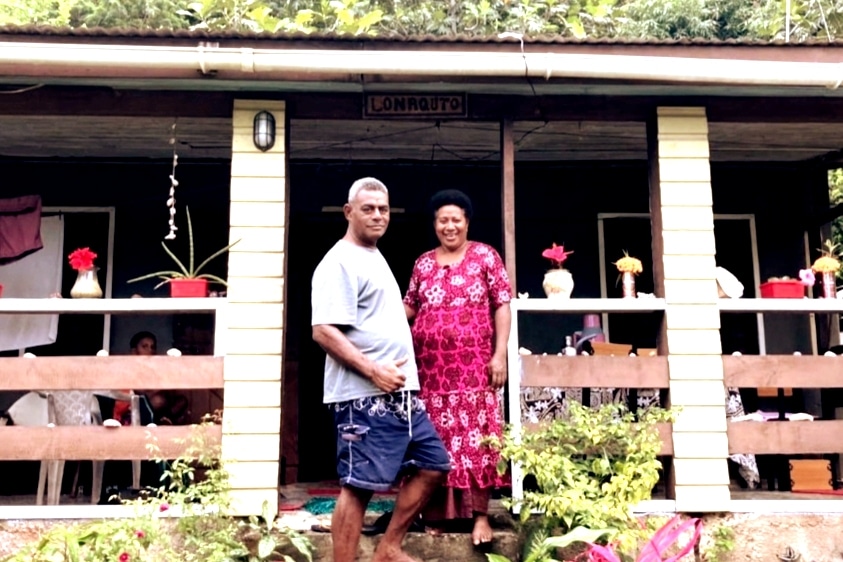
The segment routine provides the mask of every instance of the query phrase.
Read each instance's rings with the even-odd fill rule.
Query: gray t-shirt
[[[371,360],[379,363],[399,360],[407,356],[407,361],[401,368],[406,377],[404,390],[418,391],[419,385],[411,334],[398,285],[391,270],[379,250],[366,248],[341,239],[326,254],[314,272],[312,280],[312,325],[333,325],[338,327],[359,350]],[[383,394],[369,379],[348,368],[328,355],[326,359],[323,403],[334,403]]]

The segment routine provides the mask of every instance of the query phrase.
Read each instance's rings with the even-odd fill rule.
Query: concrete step
[[[408,533],[404,543],[404,550],[422,562],[487,562],[485,554],[476,550],[472,544],[470,535],[462,533],[445,533],[435,536],[424,533]],[[519,536],[512,530],[499,530],[495,530],[495,538],[490,551],[505,556],[514,562],[518,560],[519,552]],[[326,533],[307,532],[306,535],[314,547],[314,562],[333,562],[331,534]],[[361,562],[370,560],[381,536],[371,537],[362,536],[357,560]]]

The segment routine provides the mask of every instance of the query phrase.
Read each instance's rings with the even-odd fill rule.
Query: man
[[[387,187],[374,177],[354,181],[343,209],[348,225],[346,235],[331,248],[315,270],[312,281],[312,315],[313,339],[327,352],[323,401],[331,406],[337,428],[337,470],[343,486],[333,514],[331,527],[335,562],[354,562],[356,556],[366,507],[373,492],[389,490],[401,474],[408,473],[401,487],[390,522],[374,554],[373,562],[403,562],[412,560],[401,548],[401,542],[409,527],[450,468],[448,455],[417,396],[419,385],[411,335],[397,282],[376,245],[389,225],[389,204]]]

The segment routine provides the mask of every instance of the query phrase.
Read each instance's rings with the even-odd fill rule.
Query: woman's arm
[[[412,307],[405,303],[404,302],[404,307],[407,318],[408,321],[412,323],[413,320],[416,314],[416,310],[412,308]]]
[[[506,383],[507,375],[506,366],[507,348],[511,324],[511,312],[509,303],[504,303],[497,308],[494,313],[495,338],[493,355],[489,365],[490,384],[495,388],[500,388]]]

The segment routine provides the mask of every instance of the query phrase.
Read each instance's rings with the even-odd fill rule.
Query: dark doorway
[[[332,415],[322,403],[324,352],[311,339],[310,314],[310,282],[313,271],[325,253],[345,233],[346,223],[340,208],[346,200],[349,187],[359,177],[373,176],[383,181],[390,191],[390,204],[394,209],[388,231],[378,245],[390,265],[402,291],[406,290],[413,264],[420,254],[437,245],[427,204],[430,198],[439,189],[461,189],[472,199],[475,215],[470,225],[469,238],[502,249],[500,179],[499,164],[462,164],[375,162],[344,163],[294,162],[291,166],[290,180],[291,184],[288,249],[286,361],[283,460],[287,468],[286,481],[317,481],[335,479],[335,448]]]

